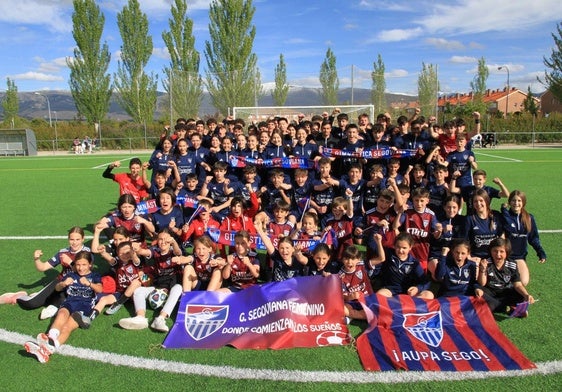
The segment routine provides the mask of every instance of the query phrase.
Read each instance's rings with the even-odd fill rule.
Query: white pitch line
[[[535,364],[537,369],[487,372],[472,371],[466,372],[368,372],[349,371],[345,372],[311,371],[264,369],[238,368],[230,366],[219,366],[196,364],[191,364],[180,362],[138,357],[78,347],[63,345],[55,355],[62,355],[87,360],[140,369],[154,370],[177,374],[187,374],[199,376],[224,378],[237,380],[244,379],[253,379],[277,381],[306,382],[354,383],[358,384],[373,383],[385,383],[389,384],[425,381],[454,381],[459,380],[482,379],[494,377],[521,377],[525,376],[554,374],[562,372],[562,361],[554,361]],[[34,339],[30,336],[5,330],[0,328],[0,340],[11,344],[22,345],[27,341]]]
[[[107,163],[106,163],[96,166],[92,167],[92,169],[99,169],[105,167],[106,167],[111,163],[116,161],[112,161]],[[124,158],[119,160],[121,162],[126,161],[132,159],[130,158]]]
[[[520,160],[496,155],[481,153],[479,152],[478,155],[486,156],[487,157],[500,159],[504,161],[507,161],[518,162],[520,163],[524,161]]]

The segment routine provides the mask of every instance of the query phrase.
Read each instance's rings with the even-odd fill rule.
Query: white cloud
[[[473,49],[484,49],[485,47],[485,46],[479,43],[475,42],[470,42],[469,45],[470,48]]]
[[[154,16],[155,13],[161,16],[164,15],[169,14],[173,0],[139,0],[141,11],[150,15]],[[106,0],[102,1],[99,1],[100,7],[106,9],[118,12],[122,10],[126,2],[122,0]],[[188,12],[195,10],[207,10],[212,0],[188,0]]]
[[[168,47],[158,48],[154,47],[152,53],[153,55],[158,58],[166,60],[170,60],[170,54],[167,48]]]
[[[311,43],[312,41],[307,39],[301,38],[292,38],[284,41],[285,44],[293,45],[300,44],[304,44]]]
[[[24,73],[8,76],[12,79],[17,80],[29,80],[46,81],[50,82],[57,81],[64,81],[63,77],[56,75],[49,74],[37,72],[28,72]]]
[[[469,63],[474,63],[478,61],[475,57],[467,56],[452,56],[449,60],[449,62],[454,63],[464,64]]]
[[[385,72],[385,78],[403,78],[409,76],[409,72],[403,69],[394,69],[396,70],[392,70],[389,72]]]
[[[443,38],[427,38],[425,41],[426,43],[435,47],[438,49],[449,50],[462,50],[466,47],[459,41],[449,40],[447,40]]]
[[[488,70],[489,68],[491,74],[505,74],[506,70],[504,69],[500,70],[497,68],[507,66],[508,70],[509,68],[510,75],[512,75],[516,73],[521,72],[525,69],[525,66],[520,64],[513,64],[509,63],[511,64],[488,64]]]
[[[375,36],[375,41],[390,42],[394,42],[406,40],[417,37],[422,34],[423,30],[419,28],[407,29],[396,29],[386,30],[382,31]]]
[[[67,67],[66,57],[61,57],[48,61],[40,57],[35,57],[34,60],[39,63],[37,71],[41,73],[54,73],[58,72],[62,69]]]
[[[547,22],[558,21],[562,12],[562,3],[558,0],[542,0],[532,5],[526,0],[495,0],[491,2],[487,0],[467,0],[465,1],[448,2],[444,4],[437,4],[428,12],[426,17],[419,18],[419,23],[424,26],[431,32],[446,32],[451,34],[476,33],[495,31],[512,31],[531,28]]]
[[[360,8],[368,10],[394,11],[399,12],[412,12],[412,2],[408,1],[404,3],[401,3],[397,1],[370,0],[361,0],[358,5]]]
[[[0,2],[0,21],[4,23],[14,24],[41,25],[47,26],[51,31],[60,32],[68,32],[72,30],[72,22],[69,16],[72,11],[72,0],[21,0],[17,1],[4,1]]]
[[[319,81],[318,76],[309,76],[311,77],[299,78],[291,80],[291,86],[295,86],[314,87],[321,87],[321,85]]]

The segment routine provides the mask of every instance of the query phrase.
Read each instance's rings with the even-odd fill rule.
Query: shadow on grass
[[[38,280],[34,282],[30,283],[18,283],[18,287],[27,290],[39,288],[43,288],[44,287],[51,282],[57,277],[59,273],[57,270],[53,269],[45,272],[45,275]]]

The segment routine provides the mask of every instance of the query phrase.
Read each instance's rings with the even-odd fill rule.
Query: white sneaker
[[[142,316],[134,316],[136,317],[131,317],[122,319],[119,321],[119,325],[124,329],[131,330],[139,330],[148,328],[148,321],[146,317]]]
[[[50,357],[50,353],[48,352],[44,346],[41,346],[34,342],[30,341],[29,341],[24,344],[24,347],[28,353],[35,355],[37,359],[40,363],[44,363],[48,362]]]
[[[108,315],[112,315],[118,312],[123,305],[115,303],[105,310],[105,314]]]
[[[54,353],[60,346],[60,344],[57,340],[50,338],[47,334],[43,333],[41,333],[37,335],[36,340],[38,345],[46,350],[50,354]]]
[[[169,327],[167,326],[165,318],[161,316],[157,316],[153,321],[150,326],[153,329],[160,332],[167,332],[169,331]]]
[[[46,307],[41,311],[39,318],[42,320],[54,317],[58,311],[59,308],[53,305],[50,305]]]

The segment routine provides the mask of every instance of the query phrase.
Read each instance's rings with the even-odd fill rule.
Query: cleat
[[[89,317],[85,316],[84,316],[83,312],[77,312],[72,312],[71,316],[76,323],[78,324],[80,328],[85,329],[86,329],[90,328],[91,322],[92,321]]]
[[[36,339],[39,346],[44,347],[49,353],[50,354],[54,353],[56,350],[60,345],[58,341],[51,338],[46,334],[45,333],[42,333],[38,334]]]
[[[123,305],[121,304],[113,303],[109,308],[105,310],[105,314],[108,315],[112,315],[116,313],[120,310]]]
[[[50,355],[49,351],[44,347],[37,344],[37,343],[30,341],[29,341],[24,344],[24,348],[25,348],[27,352],[35,356],[40,363],[45,363],[49,361]]]

